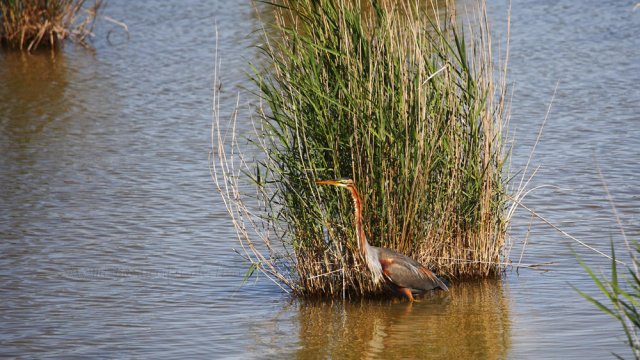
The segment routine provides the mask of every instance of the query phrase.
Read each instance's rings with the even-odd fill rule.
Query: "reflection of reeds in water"
[[[19,139],[18,144],[28,142],[33,136],[37,138],[42,130],[51,122],[69,112],[69,105],[66,98],[68,91],[68,69],[67,60],[63,53],[52,57],[50,53],[41,53],[27,54],[20,52],[8,52],[3,55],[0,77],[3,82],[0,86],[0,111],[3,115],[5,134]]]
[[[300,347],[297,358],[361,358],[496,359],[505,358],[510,346],[510,330],[508,300],[500,281],[491,280],[475,283],[462,283],[451,289],[451,293],[428,295],[420,302],[414,304],[371,301],[343,303],[301,302],[299,306],[299,335]]]

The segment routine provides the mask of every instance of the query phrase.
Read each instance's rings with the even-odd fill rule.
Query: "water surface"
[[[128,42],[118,27],[103,23],[95,40],[95,53],[71,45],[53,58],[47,51],[30,55],[0,52],[0,355],[41,357],[86,356],[166,358],[186,357],[399,358],[606,358],[614,351],[628,356],[618,324],[579,297],[570,285],[589,290],[594,287],[574,259],[574,250],[597,269],[605,269],[609,262],[535,219],[525,211],[518,212],[510,233],[513,244],[512,259],[517,263],[526,238],[522,264],[553,263],[544,270],[509,271],[502,280],[455,284],[448,295],[429,296],[414,304],[387,301],[315,302],[293,300],[264,278],[240,286],[247,267],[233,250],[237,245],[234,231],[208,174],[213,62],[217,24],[223,87],[223,110],[230,113],[237,92],[247,85],[247,63],[257,61],[257,16],[249,2],[191,0],[173,4],[160,1],[134,2],[111,0],[106,14],[128,24],[131,36]],[[640,180],[637,175],[640,158],[640,39],[640,14],[622,2],[525,1],[512,5],[511,75],[515,88],[510,129],[515,140],[512,170],[523,169],[556,86],[558,90],[531,168],[541,167],[529,186],[553,185],[530,194],[525,204],[569,233],[607,253],[609,241],[622,242],[595,166],[599,163],[629,237],[636,240],[640,234]],[[504,34],[506,3],[493,2],[489,11],[496,32]]]

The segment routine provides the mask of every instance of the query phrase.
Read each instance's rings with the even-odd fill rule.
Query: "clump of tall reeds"
[[[360,296],[378,292],[360,258],[355,240],[352,203],[346,192],[315,186],[315,179],[353,177],[363,198],[365,230],[371,244],[391,248],[433,265],[441,273],[457,278],[496,276],[503,268],[503,248],[508,221],[505,209],[505,194],[503,125],[506,121],[505,103],[504,62],[496,72],[485,10],[481,6],[465,29],[456,22],[453,5],[409,1],[285,0],[273,8],[275,22],[266,21],[262,51],[269,65],[256,69],[253,76],[260,98],[255,138],[250,139],[260,153],[253,163],[243,155],[234,131],[229,142],[220,128],[219,111],[214,112],[214,145],[213,174],[233,220],[252,271],[258,269],[297,294],[313,296]],[[258,191],[252,201],[246,190],[242,175],[248,176]],[[217,110],[219,98],[213,104]]]
[[[86,0],[0,0],[0,43],[11,48],[30,51],[43,46],[54,48],[59,47],[65,39],[72,38],[85,46],[87,37],[91,35],[97,13],[102,4],[102,0],[95,0],[91,6],[85,6]]]

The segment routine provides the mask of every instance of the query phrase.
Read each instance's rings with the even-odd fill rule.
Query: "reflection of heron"
[[[383,278],[389,285],[413,302],[413,294],[418,294],[438,288],[449,291],[443,280],[426,267],[414,260],[404,255],[389,249],[377,247],[369,245],[364,232],[362,222],[362,203],[353,180],[348,179],[316,181],[320,185],[332,185],[345,188],[350,191],[354,204],[356,234],[360,251],[366,262],[373,276],[374,283],[378,283]]]

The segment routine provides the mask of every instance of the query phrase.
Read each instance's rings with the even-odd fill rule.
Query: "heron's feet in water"
[[[415,300],[410,289],[401,287],[401,288],[398,289],[399,292],[407,298],[409,302],[413,302]]]

